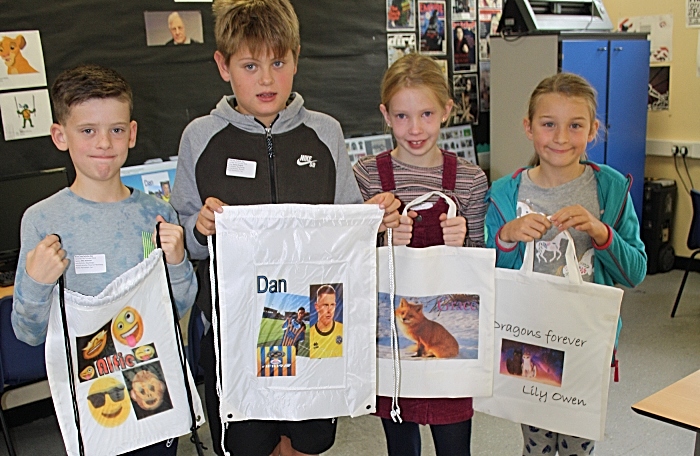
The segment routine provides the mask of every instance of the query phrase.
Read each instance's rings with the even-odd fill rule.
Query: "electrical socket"
[[[647,139],[646,144],[646,155],[673,157],[678,156],[690,159],[700,159],[700,141],[661,140],[657,140]]]

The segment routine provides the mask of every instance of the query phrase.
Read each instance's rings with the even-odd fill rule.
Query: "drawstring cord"
[[[393,231],[390,227],[387,231],[388,232],[389,262],[390,311],[391,347],[393,367],[393,377],[394,383],[393,388],[392,403],[390,415],[393,421],[401,423],[402,419],[400,415],[400,408],[398,404],[398,399],[401,373],[400,370],[400,359],[398,333],[396,325],[395,308],[395,288],[394,265],[393,236]]]
[[[222,395],[221,374],[219,336],[220,329],[217,310],[218,308],[218,300],[216,280],[216,264],[214,242],[215,244],[214,236],[208,236],[207,241],[210,260],[210,284],[212,303],[212,325],[211,329],[213,332],[215,357],[216,379],[216,390],[219,401],[219,414],[221,421],[222,432],[221,433],[221,446],[222,450],[226,456],[231,456],[225,447],[225,432],[228,427],[228,423],[221,418],[223,406],[221,399]]]
[[[58,278],[59,294],[59,299],[61,315],[68,372],[69,387],[70,389],[78,441],[78,448],[80,456],[84,456],[85,454],[81,430],[79,410],[78,406],[73,365],[73,359],[66,314],[65,305],[65,279],[63,274]],[[59,243],[62,241],[59,235],[55,234],[59,239]]]
[[[191,418],[192,425],[190,429],[191,433],[190,439],[195,446],[198,456],[203,456],[203,443],[200,441],[197,430],[197,420],[195,416],[193,401],[193,397],[187,373],[187,367],[186,358],[184,354],[184,346],[181,328],[179,324],[179,317],[173,293],[165,256],[163,251],[162,257],[173,317],[177,344],[186,392]],[[156,227],[156,247],[162,250],[161,240],[159,231],[161,222],[157,222]]]

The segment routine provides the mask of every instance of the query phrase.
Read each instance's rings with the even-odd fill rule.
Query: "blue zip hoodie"
[[[617,283],[629,287],[635,287],[645,278],[647,267],[647,256],[640,235],[640,227],[629,192],[632,182],[630,174],[626,177],[607,165],[600,165],[587,161],[582,163],[592,167],[596,179],[601,221],[606,224],[611,235],[607,243],[603,246],[593,245],[596,250],[594,256],[594,282],[611,286]],[[504,224],[516,218],[516,206],[522,172],[528,168],[521,168],[511,176],[506,176],[493,183],[485,198],[489,204],[485,224],[485,236],[487,248],[496,248],[497,257],[496,266],[502,268],[521,269],[526,244],[520,241],[513,250],[506,251],[499,249],[496,244],[496,238]],[[620,317],[614,346],[616,351],[622,324]],[[617,363],[614,352],[612,364],[615,369],[615,381],[618,381]]]
[[[612,238],[603,246],[595,246],[594,265],[594,283],[609,285],[620,284],[627,287],[634,287],[642,282],[646,274],[647,266],[647,258],[643,244],[640,238],[640,227],[629,192],[631,177],[626,177],[607,165],[599,165],[592,162],[582,162],[592,168],[597,182],[597,190],[600,209],[600,220],[608,226]],[[511,176],[506,176],[494,182],[485,199],[489,204],[486,217],[486,246],[497,250],[497,267],[513,269],[520,269],[525,249],[525,243],[520,241],[514,250],[506,251],[499,249],[496,244],[496,236],[504,224],[516,218],[516,204],[523,168],[517,171]]]

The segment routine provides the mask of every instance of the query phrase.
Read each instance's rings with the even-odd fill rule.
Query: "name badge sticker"
[[[226,174],[227,176],[247,178],[255,178],[257,163],[253,161],[249,161],[229,158],[227,161]]]
[[[75,255],[73,259],[75,271],[76,274],[89,274],[106,273],[106,259],[104,254],[96,254],[94,255]]]

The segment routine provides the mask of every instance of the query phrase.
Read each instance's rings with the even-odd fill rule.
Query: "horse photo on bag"
[[[502,339],[501,350],[500,374],[526,378],[529,380],[555,386],[561,386],[563,373],[564,359],[565,355],[564,351],[553,349],[507,339]]]

